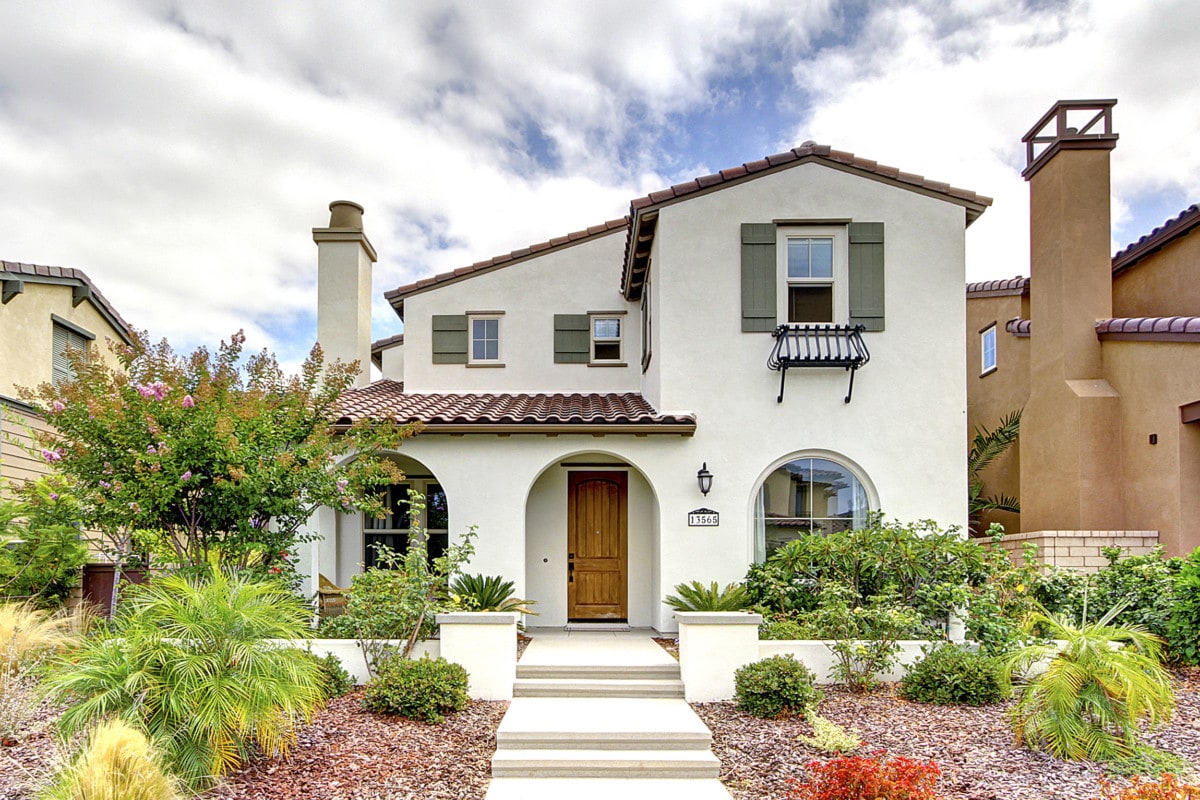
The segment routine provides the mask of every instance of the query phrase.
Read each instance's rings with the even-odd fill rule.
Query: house
[[[131,344],[133,330],[84,272],[80,269],[0,261],[0,351],[0,476],[6,483],[35,478],[51,471],[44,461],[30,457],[22,445],[29,445],[27,430],[44,428],[46,422],[18,397],[20,387],[33,388],[46,382],[56,382],[73,374],[68,352],[72,348],[87,358],[112,359],[105,342],[108,338]]]
[[[375,256],[356,203],[334,201],[329,226],[312,231],[318,247],[319,299],[318,338],[329,356],[379,364],[383,379],[361,384],[344,396],[342,423],[364,419],[421,420],[425,430],[391,454],[407,475],[405,485],[392,488],[385,520],[321,509],[311,523],[318,538],[300,554],[308,572],[345,585],[370,557],[375,541],[402,547],[410,524],[405,489],[415,487],[429,498],[421,517],[434,551],[472,525],[479,530],[472,570],[513,579],[519,595],[537,601],[540,626],[615,619],[667,631],[676,625],[661,599],[683,580],[736,581],[770,550],[795,537],[858,525],[871,510],[904,520],[933,519],[947,526],[966,523],[963,279],[965,230],[992,202],[985,197],[807,141],[798,148],[632,200],[630,215],[391,290],[384,296],[404,324],[404,334],[371,342],[370,275]]]
[[[1022,513],[991,515],[1010,532],[1005,545],[1016,551],[1027,540],[1038,544],[1047,562],[1090,569],[1107,563],[1100,548],[1115,544],[1139,553],[1160,542],[1170,555],[1183,555],[1200,546],[1200,280],[1200,207],[1193,206],[1111,257],[1110,253],[1109,158],[1119,139],[1112,127],[1113,100],[1060,101],[1025,135],[1030,202],[1031,276],[967,285],[968,425],[993,428],[1003,414],[1024,407],[1019,446],[991,467],[986,476],[988,493],[1018,495]]]

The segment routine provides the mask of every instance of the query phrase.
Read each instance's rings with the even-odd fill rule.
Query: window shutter
[[[463,364],[467,363],[468,343],[468,327],[466,315],[432,315],[432,363]]]
[[[850,324],[864,326],[867,331],[884,331],[885,276],[884,263],[884,223],[852,223],[848,226],[849,240],[849,290]]]
[[[555,314],[554,319],[554,363],[588,363],[590,359],[590,319],[588,314]]]
[[[69,333],[66,328],[56,324],[53,326],[52,341],[52,381],[56,385],[61,381],[70,379],[74,376],[67,354],[69,342]]]
[[[777,326],[777,312],[776,297],[778,277],[776,257],[776,226],[772,223],[742,223],[741,228],[741,262],[742,328],[744,332],[770,332]]]

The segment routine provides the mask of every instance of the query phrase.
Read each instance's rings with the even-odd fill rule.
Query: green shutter
[[[432,315],[432,363],[467,364],[468,342],[468,327],[466,315]]]
[[[884,223],[850,223],[849,228],[849,289],[850,321],[852,325],[863,325],[867,331],[884,331],[885,285],[884,252]]]
[[[776,257],[776,226],[772,223],[742,223],[741,228],[741,269],[742,331],[747,332],[771,332],[777,325],[777,294],[778,273]]]
[[[554,363],[589,363],[591,342],[590,333],[590,319],[588,314],[555,314],[554,319]]]

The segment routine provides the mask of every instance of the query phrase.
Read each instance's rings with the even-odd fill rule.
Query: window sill
[[[997,365],[990,368],[980,373],[979,376],[981,378],[986,377],[995,373],[998,369]]]
[[[614,361],[605,361],[601,362],[589,362],[587,366],[590,367],[626,367],[628,366],[627,362],[621,361],[620,362]]]
[[[495,363],[487,362],[475,362],[473,363],[468,363],[464,366],[468,368],[503,368],[507,365],[499,362]]]

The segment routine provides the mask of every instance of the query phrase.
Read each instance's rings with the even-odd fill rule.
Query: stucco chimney
[[[1112,130],[1112,110],[1116,99],[1059,101],[1024,136],[1028,164],[1023,173],[1030,186],[1030,397],[1023,414],[1020,446],[1022,522],[1023,530],[1102,530],[1122,527],[1120,450],[1110,445],[1120,434],[1119,395],[1104,378],[1101,348],[1095,329],[1095,321],[1112,317],[1110,189],[1110,153],[1119,138]]]
[[[376,252],[363,231],[362,219],[363,207],[351,201],[340,200],[330,203],[329,227],[313,229],[313,238],[318,247],[318,304],[317,337],[324,350],[327,363],[335,360],[359,362],[358,386],[369,384],[370,374],[372,265],[377,259]]]

